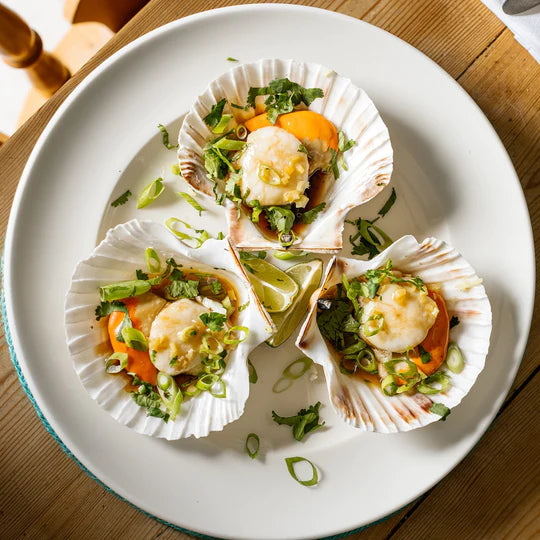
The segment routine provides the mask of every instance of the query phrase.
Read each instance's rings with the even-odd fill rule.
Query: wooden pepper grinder
[[[25,69],[35,88],[44,96],[48,98],[70,78],[70,71],[56,58],[43,50],[41,37],[33,30],[16,14],[0,3],[0,55],[4,57],[4,61],[12,67]]]

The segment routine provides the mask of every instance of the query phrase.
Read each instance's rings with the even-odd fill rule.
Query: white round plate
[[[85,466],[115,492],[152,515],[197,533],[228,538],[306,538],[338,534],[376,521],[406,505],[439,481],[469,452],[489,426],[513,381],[527,341],[534,295],[534,256],[529,216],[514,169],[499,139],[479,109],[451,78],[418,51],[384,31],[354,19],[322,10],[284,5],[238,6],[195,15],[159,28],[127,46],[95,70],[67,99],[44,131],[29,160],[17,191],[6,239],[5,282],[8,321],[18,361],[38,405],[62,441]],[[483,277],[493,310],[493,337],[486,367],[468,396],[445,421],[412,432],[390,435],[362,433],[338,421],[327,402],[324,380],[299,379],[289,391],[275,395],[271,389],[284,367],[298,356],[291,339],[277,351],[261,345],[251,356],[260,375],[241,419],[204,439],[169,442],[142,436],[118,424],[87,395],[70,364],[63,328],[63,300],[76,262],[87,256],[109,227],[135,217],[163,220],[174,215],[216,233],[225,227],[222,210],[207,200],[202,218],[174,193],[182,188],[181,180],[169,172],[176,155],[162,145],[157,123],[167,124],[174,142],[182,117],[207,83],[231,67],[228,56],[247,62],[266,57],[289,58],[328,65],[366,90],[387,122],[395,151],[395,170],[392,180],[399,200],[382,223],[394,239],[409,232],[417,237],[436,236],[454,245]],[[271,410],[287,416],[320,399],[323,403],[321,416],[328,426],[296,443],[287,427],[272,422]],[[311,459],[322,471],[317,488],[305,488],[290,478],[283,458],[298,455]],[[164,174],[168,192],[145,210],[135,210],[135,197],[150,180]],[[244,452],[244,440],[249,431],[260,434],[262,455],[253,461]],[[389,188],[370,203],[352,214],[372,218],[389,195]],[[125,206],[112,209],[109,203],[128,188],[135,194]]]

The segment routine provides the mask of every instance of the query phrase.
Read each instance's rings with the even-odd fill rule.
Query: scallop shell
[[[420,244],[411,235],[403,237],[370,261],[334,257],[329,264],[322,287],[315,292],[311,299],[309,313],[296,342],[297,347],[317,363],[323,366],[331,403],[337,414],[347,423],[362,430],[387,433],[413,430],[439,420],[440,416],[429,411],[433,402],[441,402],[449,408],[458,405],[471,388],[483,368],[488,351],[492,320],[490,304],[480,280],[471,266],[456,250],[440,240],[428,237]],[[317,300],[324,291],[342,281],[343,273],[350,279],[363,274],[368,270],[383,266],[389,258],[392,262],[393,267],[411,275],[421,277],[427,286],[437,287],[446,302],[450,316],[458,316],[460,323],[450,332],[450,340],[456,342],[461,349],[465,360],[465,369],[459,374],[447,373],[451,378],[451,387],[446,391],[430,396],[419,393],[411,395],[385,396],[378,385],[363,382],[341,373],[333,351],[323,338],[316,322]]]
[[[203,149],[207,140],[213,135],[203,120],[215,103],[224,97],[230,102],[245,103],[249,88],[265,86],[273,79],[287,77],[305,87],[318,87],[323,89],[324,97],[313,102],[309,108],[323,115],[357,143],[344,155],[348,170],[342,170],[340,177],[330,189],[325,198],[327,205],[315,221],[304,229],[302,236],[295,243],[295,248],[318,252],[335,252],[342,248],[342,234],[345,217],[349,210],[372,199],[389,183],[393,164],[393,153],[388,131],[373,103],[364,91],[356,86],[348,79],[321,65],[290,60],[265,59],[252,63],[238,66],[214,80],[197,100],[185,118],[179,136],[178,156],[181,173],[194,189],[213,198],[213,184],[207,178],[202,159]],[[266,238],[243,212],[239,219],[236,207],[228,200],[225,204],[230,236],[235,247],[246,250],[262,250],[282,247],[277,242]],[[255,112],[231,108],[229,112],[240,122],[254,116]]]
[[[76,371],[83,385],[93,399],[119,422],[143,434],[172,440],[193,436],[202,437],[213,431],[219,431],[242,415],[250,387],[247,363],[248,353],[272,334],[274,330],[273,324],[258,300],[228,240],[209,240],[198,249],[189,248],[172,235],[166,228],[156,222],[133,220],[109,230],[105,238],[87,259],[79,263],[74,272],[65,303],[65,323],[68,347]],[[125,383],[123,378],[105,373],[105,362],[111,351],[106,326],[95,321],[94,310],[100,302],[98,288],[104,284],[133,279],[136,268],[146,268],[145,253],[146,247],[153,247],[163,261],[172,256],[179,264],[222,276],[235,286],[241,305],[249,301],[247,308],[238,314],[238,324],[250,328],[248,339],[240,344],[230,355],[223,378],[227,386],[227,398],[214,398],[207,391],[184,402],[175,421],[165,422],[159,418],[147,417],[145,412],[124,389]]]

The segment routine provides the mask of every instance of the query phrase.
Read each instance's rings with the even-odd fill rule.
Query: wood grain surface
[[[492,123],[510,154],[522,184],[531,216],[537,252],[540,235],[540,67],[514,39],[511,32],[478,0],[307,0],[290,3],[318,6],[357,17],[397,35],[429,56],[451,75],[474,99]],[[536,414],[540,407],[540,378],[538,371],[540,352],[540,324],[537,298],[533,323],[527,351],[517,377],[495,422],[474,450],[439,484],[408,507],[385,521],[354,534],[350,538],[456,539],[497,538],[540,538],[539,423]],[[80,470],[45,430],[20,385],[3,341],[0,353],[0,538],[192,538],[146,516],[108,492]],[[157,27],[181,17],[215,7],[245,3],[231,0],[152,0],[50,100],[0,148],[0,228],[5,231],[14,192],[26,161],[37,139],[54,112],[70,92],[103,60],[132,40]],[[510,213],[503,218],[512,226]]]

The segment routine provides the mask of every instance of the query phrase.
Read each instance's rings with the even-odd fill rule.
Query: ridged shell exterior
[[[393,164],[393,153],[388,131],[373,103],[364,91],[355,86],[352,81],[319,64],[298,62],[293,60],[265,59],[253,63],[240,65],[214,80],[197,100],[185,118],[179,136],[178,158],[181,173],[194,189],[211,197],[213,184],[207,178],[202,159],[203,149],[207,140],[213,136],[203,119],[215,103],[224,97],[231,102],[245,104],[249,88],[264,86],[276,78],[287,77],[305,87],[316,87],[324,89],[324,97],[313,102],[310,109],[323,115],[357,143],[344,155],[348,170],[342,170],[340,177],[328,192],[326,198],[327,206],[314,223],[307,227],[294,247],[319,252],[334,252],[342,248],[342,232],[346,215],[349,210],[370,200],[389,183]],[[260,250],[280,247],[277,242],[265,238],[248,217],[242,214],[239,219],[236,207],[227,201],[226,206],[229,233],[233,244],[240,249],[251,250]],[[238,121],[244,121],[255,114],[253,110],[248,113],[232,107],[230,111]]]
[[[193,436],[197,438],[206,436],[209,432],[222,430],[224,426],[240,417],[249,394],[248,353],[273,333],[273,324],[259,302],[228,240],[207,240],[200,249],[191,249],[178,240],[163,226],[155,222],[133,220],[109,230],[104,240],[87,259],[79,263],[74,272],[65,303],[65,323],[68,346],[75,370],[90,396],[119,422],[143,434],[172,440]],[[94,311],[99,302],[99,286],[133,278],[136,269],[146,267],[145,254],[146,247],[153,247],[163,261],[172,256],[179,264],[222,276],[235,286],[241,304],[250,302],[247,308],[239,313],[238,324],[250,328],[248,339],[239,345],[230,355],[223,378],[227,386],[227,397],[223,399],[215,398],[206,392],[184,402],[175,421],[164,422],[160,419],[146,416],[145,410],[138,406],[124,388],[125,379],[105,373],[105,361],[111,352],[106,325],[96,321]]]
[[[457,405],[469,391],[483,368],[488,351],[491,329],[491,310],[489,300],[472,267],[457,251],[442,241],[429,237],[419,244],[411,235],[403,237],[370,261],[334,257],[329,264],[322,286],[311,298],[309,313],[296,342],[298,348],[317,363],[323,366],[331,403],[338,415],[347,423],[362,430],[388,433],[413,430],[439,420],[440,416],[429,411],[433,402],[439,402],[451,408]],[[465,360],[465,369],[458,375],[446,370],[451,379],[451,387],[446,391],[430,396],[419,393],[389,397],[384,395],[378,385],[363,382],[340,372],[335,353],[322,337],[316,321],[317,300],[325,290],[341,282],[343,273],[351,279],[385,264],[390,258],[394,268],[423,279],[427,286],[435,286],[445,300],[450,316],[456,315],[461,323],[450,331],[450,339],[459,345]]]

